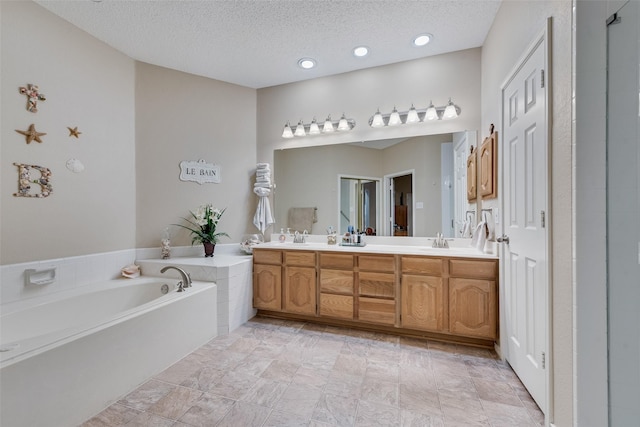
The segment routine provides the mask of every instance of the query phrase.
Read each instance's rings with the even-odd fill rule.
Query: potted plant
[[[182,218],[190,225],[172,224],[189,230],[192,234],[192,245],[197,242],[204,244],[205,257],[212,257],[215,249],[215,245],[221,237],[229,237],[227,233],[217,231],[217,226],[219,221],[226,209],[221,210],[213,207],[211,204],[201,205],[195,212],[190,211],[191,218]]]

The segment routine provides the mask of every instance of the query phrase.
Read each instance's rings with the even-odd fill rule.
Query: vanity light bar
[[[340,132],[352,130],[355,127],[356,123],[354,119],[347,118],[344,112],[340,120],[332,120],[330,114],[324,122],[318,123],[314,117],[311,123],[307,124],[303,123],[302,118],[296,126],[291,126],[289,121],[285,124],[282,135],[283,138],[287,138],[311,136],[330,133],[336,131]]]
[[[458,117],[461,113],[461,108],[455,104],[449,99],[448,105],[436,107],[432,103],[426,108],[417,109],[412,105],[408,111],[398,111],[395,107],[391,113],[381,114],[379,110],[369,119],[369,126],[376,128],[381,127],[432,121],[439,120],[446,120]]]

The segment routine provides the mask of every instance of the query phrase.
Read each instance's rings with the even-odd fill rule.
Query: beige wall
[[[479,137],[487,136],[490,123],[500,124],[501,86],[534,38],[545,28],[547,17],[552,17],[553,21],[551,34],[552,46],[551,90],[552,100],[549,106],[553,116],[551,125],[551,190],[552,258],[550,268],[552,272],[553,363],[552,367],[554,378],[552,389],[554,413],[552,420],[556,426],[570,426],[573,422],[573,347],[572,342],[573,326],[572,253],[572,159],[571,108],[572,48],[571,30],[572,26],[572,1],[527,1],[519,0],[503,2],[482,49],[482,130]],[[499,199],[483,206],[499,206]]]
[[[476,48],[427,58],[278,86],[258,90],[258,161],[272,162],[274,149],[299,146],[320,145],[444,133],[478,129],[480,124],[480,49]],[[396,105],[399,110],[408,110],[413,102],[417,108],[427,107],[431,99],[436,105],[445,105],[449,97],[462,108],[462,114],[455,120],[374,129],[368,126],[368,121],[378,108],[387,114]],[[314,116],[323,121],[329,113],[335,120],[344,112],[348,117],[356,119],[356,126],[352,131],[326,136],[286,139],[281,138],[283,125],[288,121],[295,123],[302,118],[308,124]]]
[[[5,264],[135,248],[135,230],[134,61],[93,38],[32,2],[13,2],[1,1],[0,5],[2,71],[0,79],[2,109],[0,138],[1,220],[0,264]],[[11,195],[18,190],[18,174],[14,162],[41,165],[52,170],[53,193],[47,198],[24,198]],[[26,111],[26,96],[19,94],[19,87],[29,83],[37,84],[47,100],[39,103],[39,110],[36,114]],[[46,133],[41,144],[34,142],[27,145],[23,136],[16,133],[13,129],[26,129],[33,122],[37,131]],[[66,169],[65,164],[69,158],[78,158],[87,167],[83,173],[75,174]],[[79,139],[69,137],[68,127],[77,127],[82,133]]]
[[[137,232],[136,247],[158,247],[163,229],[173,223],[181,223],[180,217],[186,217],[201,204],[212,203],[215,207],[228,208],[219,225],[219,230],[227,232],[231,238],[223,239],[221,243],[239,242],[245,232],[257,233],[252,221],[258,198],[252,193],[256,162],[256,90],[143,63],[136,63],[136,116]],[[200,160],[220,165],[222,182],[202,184],[179,181],[179,163],[183,160]],[[172,245],[187,245],[191,243],[188,231],[171,226]]]

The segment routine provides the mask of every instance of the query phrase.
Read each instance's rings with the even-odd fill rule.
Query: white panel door
[[[547,323],[548,303],[547,297],[548,279],[547,241],[548,213],[548,184],[546,88],[543,87],[546,46],[543,36],[516,70],[502,91],[503,125],[502,147],[503,159],[503,186],[504,238],[508,237],[508,243],[503,244],[503,251],[506,333],[506,358],[541,409],[546,413],[547,389],[545,366],[548,327]]]

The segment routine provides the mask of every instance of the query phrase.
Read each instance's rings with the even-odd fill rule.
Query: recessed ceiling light
[[[365,46],[359,46],[355,48],[354,47],[353,52],[354,56],[359,57],[363,57],[367,55],[369,51],[369,49]]]
[[[306,69],[310,69],[315,67],[316,66],[316,62],[314,59],[310,58],[301,58],[298,62],[298,64],[301,68]]]
[[[426,33],[416,36],[413,40],[413,44],[418,47],[423,46],[429,43],[433,37],[431,34]]]

